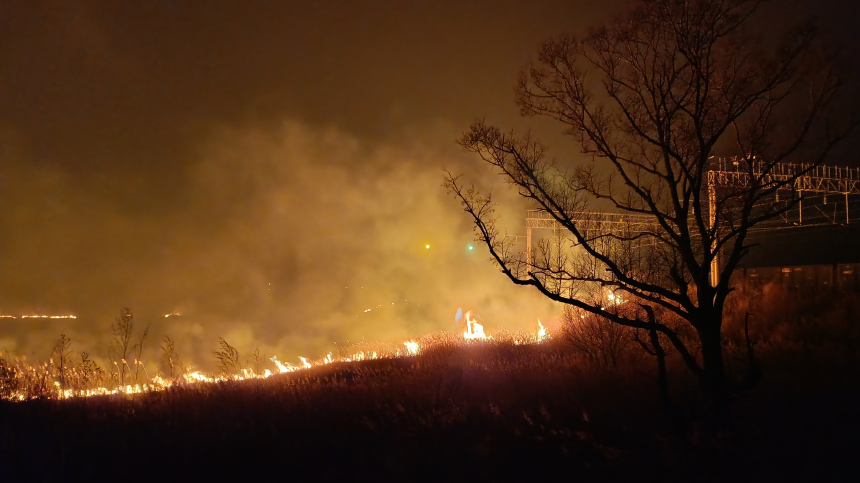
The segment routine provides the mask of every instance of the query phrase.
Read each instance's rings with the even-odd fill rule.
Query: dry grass
[[[216,479],[322,481],[344,480],[423,481],[536,481],[560,477],[571,480],[706,481],[800,478],[850,477],[860,418],[858,386],[857,329],[848,318],[859,303],[857,296],[784,298],[769,303],[771,294],[749,299],[764,301],[754,311],[753,337],[765,376],[758,387],[735,400],[733,432],[717,433],[680,363],[670,357],[670,380],[679,411],[669,415],[660,410],[652,358],[633,352],[613,367],[588,362],[588,356],[559,338],[537,345],[515,345],[516,338],[465,344],[456,337],[437,333],[420,341],[425,350],[418,356],[332,364],[261,380],[177,386],[167,391],[147,394],[0,404],[0,477],[3,481],[192,480]],[[744,302],[739,301],[727,321],[728,359],[740,369],[744,353],[736,337]],[[365,351],[392,351],[395,345],[366,346]],[[788,299],[799,305],[787,310]]]

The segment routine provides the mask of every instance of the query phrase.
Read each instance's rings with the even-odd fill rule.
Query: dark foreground
[[[334,365],[260,381],[193,386],[129,398],[113,397],[3,404],[0,408],[0,481],[341,481],[468,481],[618,480],[643,481],[804,481],[857,481],[856,449],[860,447],[860,398],[856,357],[797,346],[761,351],[766,378],[754,391],[736,400],[733,432],[719,432],[677,371],[673,388],[680,408],[673,418],[659,408],[650,360],[630,361],[616,370],[585,365],[560,342],[536,346],[478,344],[467,347],[443,347],[418,357]]]

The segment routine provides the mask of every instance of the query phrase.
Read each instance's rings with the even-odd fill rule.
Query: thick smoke
[[[499,181],[452,142],[476,115],[500,126],[535,125],[539,138],[550,141],[553,155],[571,161],[570,144],[554,142],[560,126],[519,119],[512,95],[517,70],[536,54],[540,40],[566,30],[579,32],[625,2],[520,1],[348,2],[257,2],[252,6],[210,0],[198,2],[112,2],[6,2],[0,21],[0,314],[75,314],[77,319],[0,319],[0,350],[44,361],[60,332],[71,336],[74,349],[106,356],[111,324],[124,306],[134,311],[137,329],[152,325],[146,358],[154,367],[162,337],[172,336],[184,361],[211,369],[219,335],[246,354],[259,347],[262,355],[295,361],[296,355],[321,356],[350,341],[407,338],[438,330],[458,330],[453,317],[458,306],[475,310],[488,330],[534,328],[537,318],[551,317],[557,308],[526,288],[513,287],[488,261],[485,247],[465,248],[473,238],[467,216],[441,186],[444,167],[490,186]],[[503,225],[512,235],[523,234],[525,205],[503,187],[495,186]],[[854,21],[832,2],[797,1],[820,13],[836,31],[853,32]]]
[[[486,249],[475,242],[467,216],[442,186],[443,169],[475,172],[478,162],[462,153],[453,142],[457,131],[438,125],[402,134],[402,142],[365,143],[337,129],[315,129],[287,120],[271,128],[215,128],[198,146],[185,178],[188,186],[156,215],[104,203],[55,171],[30,167],[3,174],[5,204],[11,208],[3,228],[7,242],[3,255],[2,308],[8,313],[73,313],[75,320],[3,320],[1,343],[6,350],[38,359],[47,357],[54,339],[63,331],[72,337],[74,348],[105,356],[111,324],[123,306],[133,310],[138,329],[151,324],[147,355],[156,360],[161,338],[174,337],[180,355],[197,366],[210,368],[219,335],[247,355],[259,347],[261,354],[288,359],[298,355],[320,356],[349,342],[409,338],[440,330],[458,331],[453,315],[460,305],[478,311],[487,328],[530,329],[556,309],[528,289],[513,287],[489,261]],[[507,226],[522,231],[525,207],[508,193],[498,192],[507,210],[501,213]],[[154,190],[152,204],[165,205]],[[11,234],[13,226],[31,235]]]

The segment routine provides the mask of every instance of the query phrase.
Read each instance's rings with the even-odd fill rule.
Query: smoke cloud
[[[107,203],[59,171],[22,162],[3,175],[4,205],[12,208],[2,222],[7,241],[0,268],[6,275],[0,287],[0,306],[13,316],[28,313],[76,314],[77,320],[5,319],[0,330],[0,348],[44,359],[61,331],[71,336],[76,349],[105,356],[112,323],[123,306],[134,310],[137,329],[152,325],[147,354],[156,359],[161,338],[174,337],[180,355],[200,368],[210,366],[219,335],[247,355],[259,347],[262,354],[286,359],[299,355],[321,356],[348,342],[411,338],[439,330],[459,331],[453,317],[459,306],[477,311],[487,328],[531,329],[539,317],[545,320],[557,310],[536,294],[510,284],[488,260],[486,249],[474,242],[469,219],[441,186],[445,168],[455,172],[469,171],[475,180],[478,164],[455,146],[456,129],[442,125],[406,129],[393,141],[367,143],[335,128],[319,129],[288,120],[271,127],[216,127],[197,144],[186,172],[177,174],[188,184],[167,203],[156,189],[149,193],[158,213]],[[500,192],[507,226],[522,228],[525,207],[509,193]],[[13,229],[21,230],[29,236],[8,236]],[[127,189],[138,189],[132,179]]]
[[[111,324],[124,306],[134,311],[136,328],[152,327],[144,357],[154,367],[163,337],[171,336],[183,361],[212,369],[219,335],[245,355],[260,347],[261,355],[295,361],[295,355],[319,357],[348,342],[409,338],[439,330],[460,331],[453,318],[458,306],[476,311],[487,330],[535,328],[537,318],[550,318],[559,310],[532,290],[511,285],[489,261],[485,247],[465,248],[474,239],[468,217],[441,186],[445,169],[494,188],[502,224],[513,235],[523,234],[526,206],[477,160],[465,154],[453,142],[477,115],[500,127],[532,126],[560,160],[576,162],[576,146],[559,140],[559,125],[519,118],[512,93],[517,71],[536,55],[540,40],[564,31],[581,32],[627,1],[496,0],[412,2],[376,1],[257,2],[244,4],[216,0],[177,2],[5,1],[0,32],[0,314],[19,317],[0,319],[0,351],[45,361],[60,332],[72,337],[73,348],[99,358],[107,355]],[[836,1],[797,1],[820,14],[829,29],[853,39],[855,22]],[[23,314],[76,315],[77,319],[20,319]]]

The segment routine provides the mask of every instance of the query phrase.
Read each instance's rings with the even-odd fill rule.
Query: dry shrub
[[[5,399],[9,398],[18,390],[19,382],[19,375],[16,366],[9,364],[4,358],[0,357],[0,398]]]
[[[241,365],[239,361],[239,355],[237,350],[227,342],[223,337],[219,337],[219,350],[213,351],[213,353],[218,360],[218,366],[222,373],[222,374],[229,375],[237,374],[241,369]]]
[[[850,291],[839,291],[829,287],[796,289],[776,282],[763,285],[740,284],[727,302],[724,324],[724,350],[729,378],[741,378],[750,368],[750,347],[754,350],[756,360],[760,359],[764,378],[771,380],[817,379],[823,374],[829,378],[846,367],[856,367],[860,350],[860,325],[856,324],[856,315],[860,309],[860,294]],[[745,317],[749,313],[749,342],[745,329]]]
[[[854,321],[860,307],[860,297],[856,292],[837,291],[830,288],[813,288],[795,289],[779,283],[770,283],[763,285],[741,284],[728,300],[724,320],[724,335],[731,344],[741,344],[744,340],[744,321],[746,313],[750,313],[750,333],[753,340],[779,345],[799,345],[842,344],[856,339],[860,334],[860,328]]]
[[[617,324],[606,319],[589,313],[585,313],[568,306],[564,311],[562,318],[562,337],[581,354],[588,362],[606,367],[616,367],[631,346],[634,334],[633,329]]]
[[[76,390],[88,390],[103,386],[109,385],[110,377],[108,373],[100,367],[94,360],[90,359],[88,352],[80,352],[80,361],[73,370],[73,375],[72,388]]]

